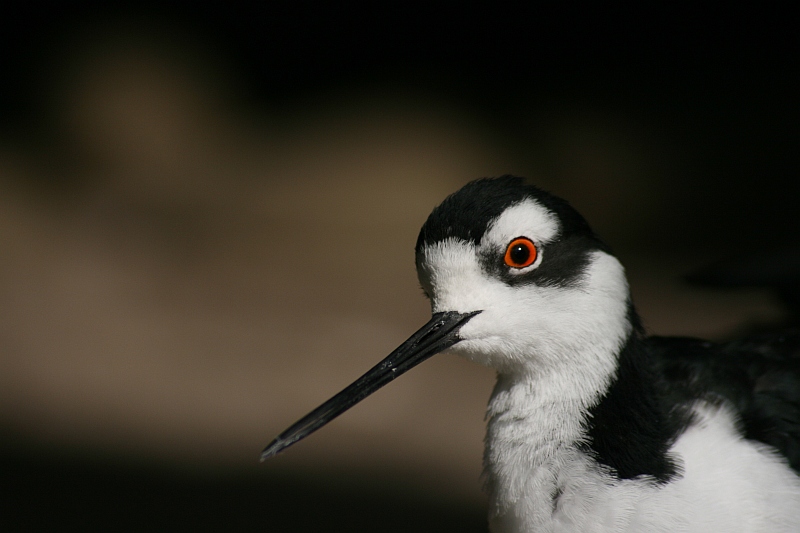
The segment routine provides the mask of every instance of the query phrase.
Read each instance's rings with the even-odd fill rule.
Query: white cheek
[[[449,350],[477,363],[496,368],[500,371],[513,371],[532,364],[540,371],[555,370],[567,365],[579,372],[585,367],[587,355],[593,359],[602,352],[615,351],[628,335],[630,328],[627,318],[628,289],[623,269],[616,259],[601,252],[595,252],[584,280],[576,287],[541,287],[534,285],[510,286],[482,272],[471,245],[460,243],[458,247],[448,246],[440,251],[430,271],[434,291],[432,303],[434,311],[481,312],[464,325],[458,335],[463,339]],[[585,353],[587,345],[595,355]]]
[[[565,308],[565,293],[568,289],[529,286],[521,291],[501,283],[502,288],[483,299],[482,312],[471,320],[460,330],[459,335],[463,340],[454,346],[451,351],[479,363],[504,371],[513,371],[532,363],[542,369],[566,362],[563,352],[568,351],[573,337],[579,333],[575,318],[576,309]]]
[[[432,312],[455,311],[463,313],[482,311],[461,328],[459,335],[463,340],[449,350],[481,364],[498,368],[524,361],[532,346],[535,329],[530,322],[536,313],[530,313],[531,309],[543,309],[549,306],[538,291],[515,288],[487,275],[481,268],[473,245],[458,241],[447,241],[426,250],[426,279],[422,282],[432,288]]]
[[[541,324],[536,324],[536,313],[520,311],[541,307],[540,298],[525,297],[522,302],[514,298],[519,296],[509,287],[499,282],[490,294],[484,294],[476,304],[482,312],[469,321],[460,331],[459,336],[463,339],[450,350],[478,363],[501,369],[509,366],[516,366],[530,359],[536,350],[537,343],[535,331],[541,328]]]

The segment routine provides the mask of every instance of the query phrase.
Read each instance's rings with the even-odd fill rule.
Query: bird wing
[[[716,343],[691,338],[673,337],[651,337],[647,339],[657,367],[666,408],[671,409],[701,399],[727,403],[739,414],[743,437],[770,445],[785,456],[793,469],[800,474],[800,330],[756,335],[732,342]]]

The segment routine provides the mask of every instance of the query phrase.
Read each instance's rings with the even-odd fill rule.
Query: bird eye
[[[534,244],[530,239],[524,237],[520,237],[513,240],[508,246],[505,253],[504,260],[505,264],[510,267],[519,269],[527,267],[535,262],[537,255],[537,250]]]

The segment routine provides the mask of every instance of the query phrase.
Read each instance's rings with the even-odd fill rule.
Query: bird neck
[[[488,422],[484,456],[484,473],[485,487],[490,497],[490,518],[492,522],[517,516],[529,530],[546,522],[554,506],[553,501],[559,491],[558,478],[563,469],[577,464],[583,455],[578,449],[578,444],[585,436],[584,422],[588,407],[587,402],[578,395],[558,393],[564,387],[553,374],[539,375],[516,375],[500,374],[487,409]],[[521,527],[495,526],[498,531],[523,531]]]
[[[671,405],[666,400],[665,383],[655,363],[654,356],[634,315],[635,327],[618,356],[616,374],[596,404],[587,409],[585,419],[585,438],[580,447],[607,468],[617,479],[624,479],[645,476],[660,482],[670,481],[677,473],[675,462],[668,452],[677,437],[689,424],[691,415],[687,406]]]
[[[668,481],[677,471],[668,453],[682,420],[669,414],[659,392],[660,383],[633,308],[629,311],[632,327],[621,348],[608,355],[615,363],[608,376],[598,376],[591,394],[586,393],[588,387],[570,383],[582,378],[563,373],[499,375],[487,412],[489,419],[484,460],[487,487],[496,506],[524,498],[541,498],[544,504],[561,490],[556,481],[564,468],[574,469],[575,461],[582,462],[589,470],[609,472],[608,481],[644,476],[659,482]]]

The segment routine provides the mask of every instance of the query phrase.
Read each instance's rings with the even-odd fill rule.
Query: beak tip
[[[260,462],[262,463],[266,460],[278,454],[285,447],[282,442],[277,439],[272,441],[268,446],[264,448],[260,455]]]

